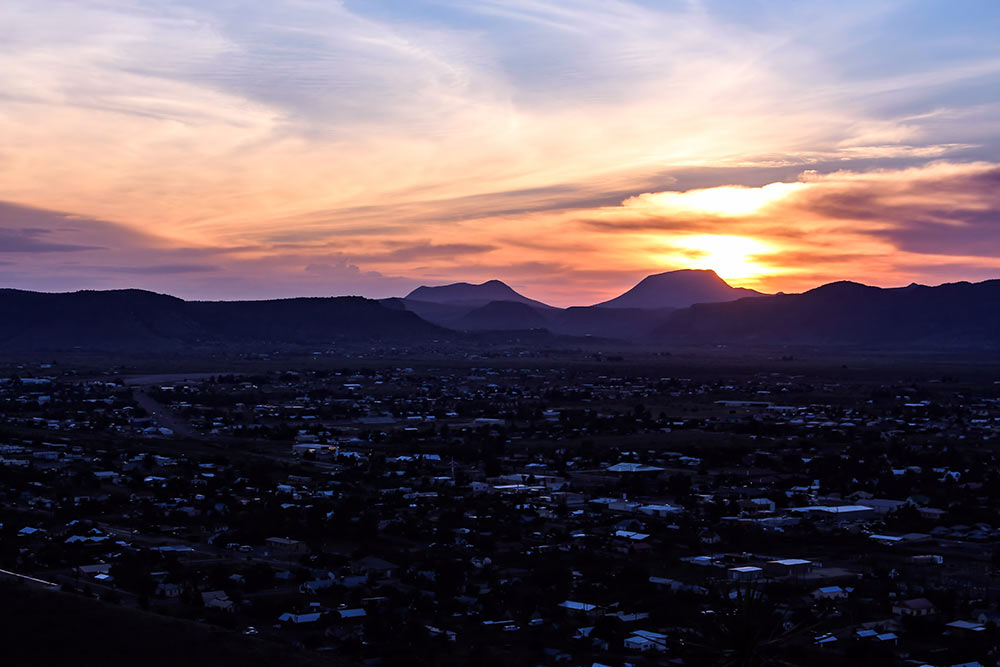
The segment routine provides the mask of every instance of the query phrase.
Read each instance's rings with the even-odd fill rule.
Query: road
[[[178,436],[190,438],[196,438],[199,434],[184,421],[173,416],[168,408],[154,399],[141,388],[137,388],[133,393],[136,402],[154,419],[158,426],[169,428]]]
[[[57,587],[59,584],[52,582],[6,570],[0,569],[0,576],[11,579],[45,589],[51,589]]]

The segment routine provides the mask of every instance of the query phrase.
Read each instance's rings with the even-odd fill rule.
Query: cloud
[[[0,230],[0,253],[30,253],[75,252],[100,249],[95,246],[50,242],[41,238],[50,232],[49,230],[27,229],[20,230]]]
[[[0,234],[5,235],[6,243],[0,246],[0,252],[7,248],[23,248],[23,250],[8,250],[14,252],[63,252],[89,250],[100,250],[106,247],[137,245],[152,247],[163,244],[163,240],[149,233],[124,225],[84,215],[36,207],[0,200]],[[45,249],[44,245],[69,246],[63,250]]]
[[[411,244],[407,242],[399,242],[400,247],[380,253],[351,255],[354,259],[376,263],[386,263],[409,262],[443,258],[453,259],[457,257],[482,254],[497,249],[496,245],[482,244],[454,243],[436,244],[427,242]]]
[[[937,163],[920,169],[862,174],[843,172],[825,175],[807,176],[809,186],[801,199],[792,203],[797,208],[827,219],[851,221],[858,229],[889,242],[902,251],[932,255],[997,256],[995,249],[1000,246],[1000,165],[985,163],[963,164]]]
[[[976,102],[983,108],[970,123],[970,104],[952,92],[1000,72],[997,48],[962,54],[953,46],[968,28],[941,27],[922,36],[920,66],[907,67],[878,41],[866,45],[864,73],[852,72],[859,35],[896,30],[897,11],[853,1],[826,8],[774,7],[733,20],[733,8],[704,4],[511,2],[418,4],[258,3],[248,12],[223,3],[120,3],[51,1],[42,17],[28,0],[6,2],[0,29],[0,81],[4,94],[0,143],[9,159],[0,163],[1,196],[38,207],[80,211],[180,241],[241,245],[259,239],[363,233],[348,217],[371,221],[366,233],[397,234],[399,225],[387,214],[400,204],[416,224],[567,208],[576,188],[596,189],[592,196],[627,196],[664,171],[702,166],[800,165],[833,160],[902,159],[916,161],[983,144],[999,131],[989,94]],[[890,109],[879,96],[903,90],[905,101]],[[611,203],[581,192],[579,208]]]
[[[991,264],[993,166],[1000,161],[1000,45],[991,37],[1000,9],[986,2],[951,21],[932,21],[931,12],[886,2],[776,3],[505,0],[421,3],[254,3],[51,0],[42,14],[31,0],[7,0],[0,10],[0,199],[0,232],[7,282],[31,284],[154,285],[193,295],[317,294],[349,289],[380,296],[416,281],[506,278],[565,300],[574,284],[596,301],[647,273],[682,266],[693,259],[675,241],[691,235],[746,235],[769,246],[753,260],[772,271],[757,287],[793,289],[834,274],[890,283],[922,275],[942,276],[963,262],[976,272]],[[734,186],[727,204],[716,186]],[[950,167],[926,164],[945,157]]]
[[[196,264],[165,264],[148,266],[88,267],[96,271],[103,271],[111,273],[126,274],[135,274],[162,275],[196,273],[213,272],[219,271],[221,267]]]

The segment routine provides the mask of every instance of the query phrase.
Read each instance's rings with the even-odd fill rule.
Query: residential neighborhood
[[[447,358],[381,364],[366,360],[257,361],[235,372],[150,375],[56,364],[7,366],[0,382],[0,565],[4,579],[226,629],[251,641],[280,643],[368,664],[713,665],[747,655],[802,664],[995,665],[998,648],[1000,501],[1000,384],[981,374],[900,376],[892,365],[855,370],[775,358],[765,368],[686,364],[658,355],[638,362],[566,352],[570,360],[508,354],[491,359]]]

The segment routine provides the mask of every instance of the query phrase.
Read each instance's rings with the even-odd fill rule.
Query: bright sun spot
[[[751,214],[772,202],[782,198],[803,187],[803,183],[776,182],[760,187],[751,187],[727,185],[709,188],[684,191],[669,191],[645,194],[628,201],[626,205],[641,206],[652,206],[672,212],[704,213],[723,216],[738,216]]]
[[[688,268],[705,269],[712,269],[724,280],[753,278],[768,272],[766,268],[754,261],[757,255],[771,251],[769,246],[759,241],[746,237],[722,235],[699,235],[676,241],[675,246],[682,248]]]

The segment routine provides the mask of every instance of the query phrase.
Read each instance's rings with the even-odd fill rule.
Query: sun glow
[[[767,274],[770,270],[755,261],[757,256],[772,251],[769,246],[759,241],[747,237],[720,235],[699,235],[687,238],[677,243],[688,264],[687,268],[714,270],[722,279],[731,280],[754,278]]]
[[[773,202],[784,198],[793,192],[802,188],[806,185],[798,182],[776,182],[760,187],[750,187],[731,185],[684,191],[670,191],[645,194],[631,200],[634,205],[651,205],[665,209],[669,212],[683,211],[723,216],[742,216],[751,214]]]

